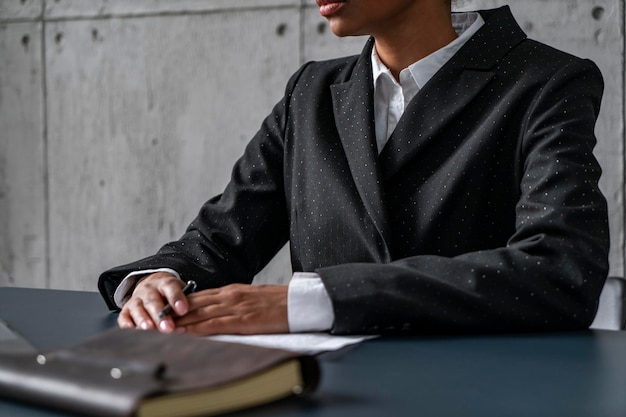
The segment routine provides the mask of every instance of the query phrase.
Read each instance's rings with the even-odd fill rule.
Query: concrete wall
[[[337,39],[331,34],[312,0],[0,0],[0,285],[94,290],[97,276],[105,268],[151,254],[165,242],[180,236],[204,199],[221,191],[228,178],[231,166],[274,103],[281,97],[287,77],[306,61],[360,52],[364,38]],[[606,94],[597,130],[599,141],[596,153],[605,170],[601,185],[610,202],[612,236],[611,275],[624,275],[624,7],[623,0],[516,0],[510,5],[529,36],[597,62],[606,78]],[[257,280],[287,282],[290,272],[285,249]],[[499,0],[466,0],[464,9],[492,7],[507,3]]]

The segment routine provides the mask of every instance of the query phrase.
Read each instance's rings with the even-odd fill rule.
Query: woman
[[[531,331],[586,328],[592,321],[608,267],[607,203],[598,188],[600,168],[593,155],[594,131],[604,84],[596,65],[527,39],[507,8],[452,15],[450,0],[318,0],[319,9],[337,36],[371,35],[361,55],[305,65],[289,80],[283,100],[277,104],[234,167],[232,179],[223,194],[208,201],[180,240],[167,244],[154,256],[103,273],[98,286],[111,309],[120,309],[119,326],[203,334],[321,331],[336,333],[379,333],[500,331]],[[289,239],[294,276],[289,285],[250,286],[251,279]],[[196,281],[202,289],[186,298],[180,289],[188,278]],[[167,302],[175,313],[162,319],[157,315]]]

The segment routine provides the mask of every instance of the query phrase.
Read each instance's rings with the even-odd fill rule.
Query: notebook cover
[[[319,379],[319,367],[315,357],[277,349],[272,349],[233,343],[215,341],[184,334],[165,334],[157,332],[132,329],[111,329],[72,346],[45,353],[0,354],[0,396],[6,398],[92,416],[132,416],[143,398],[209,388],[240,380],[288,360],[296,358],[300,360],[305,393],[315,389]]]

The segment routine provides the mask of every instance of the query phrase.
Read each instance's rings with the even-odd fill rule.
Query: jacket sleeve
[[[576,60],[561,68],[537,93],[526,112],[525,123],[519,142],[520,168],[520,197],[515,206],[515,231],[504,246],[451,257],[424,255],[410,257],[383,264],[352,263],[321,268],[316,271],[321,277],[331,297],[335,314],[333,333],[394,333],[417,332],[527,331],[587,328],[595,316],[599,295],[608,272],[608,219],[606,202],[598,186],[601,169],[592,152],[596,142],[594,130],[603,90],[602,76],[596,66],[589,61]]]

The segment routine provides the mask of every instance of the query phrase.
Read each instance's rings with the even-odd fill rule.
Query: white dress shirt
[[[375,128],[377,147],[380,153],[398,123],[408,104],[441,67],[477,32],[485,22],[477,12],[452,13],[452,22],[455,30],[459,36],[449,44],[402,70],[399,75],[399,83],[393,76],[390,71],[380,60],[374,47],[371,55],[374,89],[374,102]],[[290,332],[326,331],[332,327],[334,320],[334,313],[331,300],[318,274],[310,272],[295,272],[288,286],[288,320]],[[160,271],[169,272],[178,277],[177,272],[170,269],[160,269],[133,272],[127,276],[116,290],[113,298],[120,308],[139,276]]]

